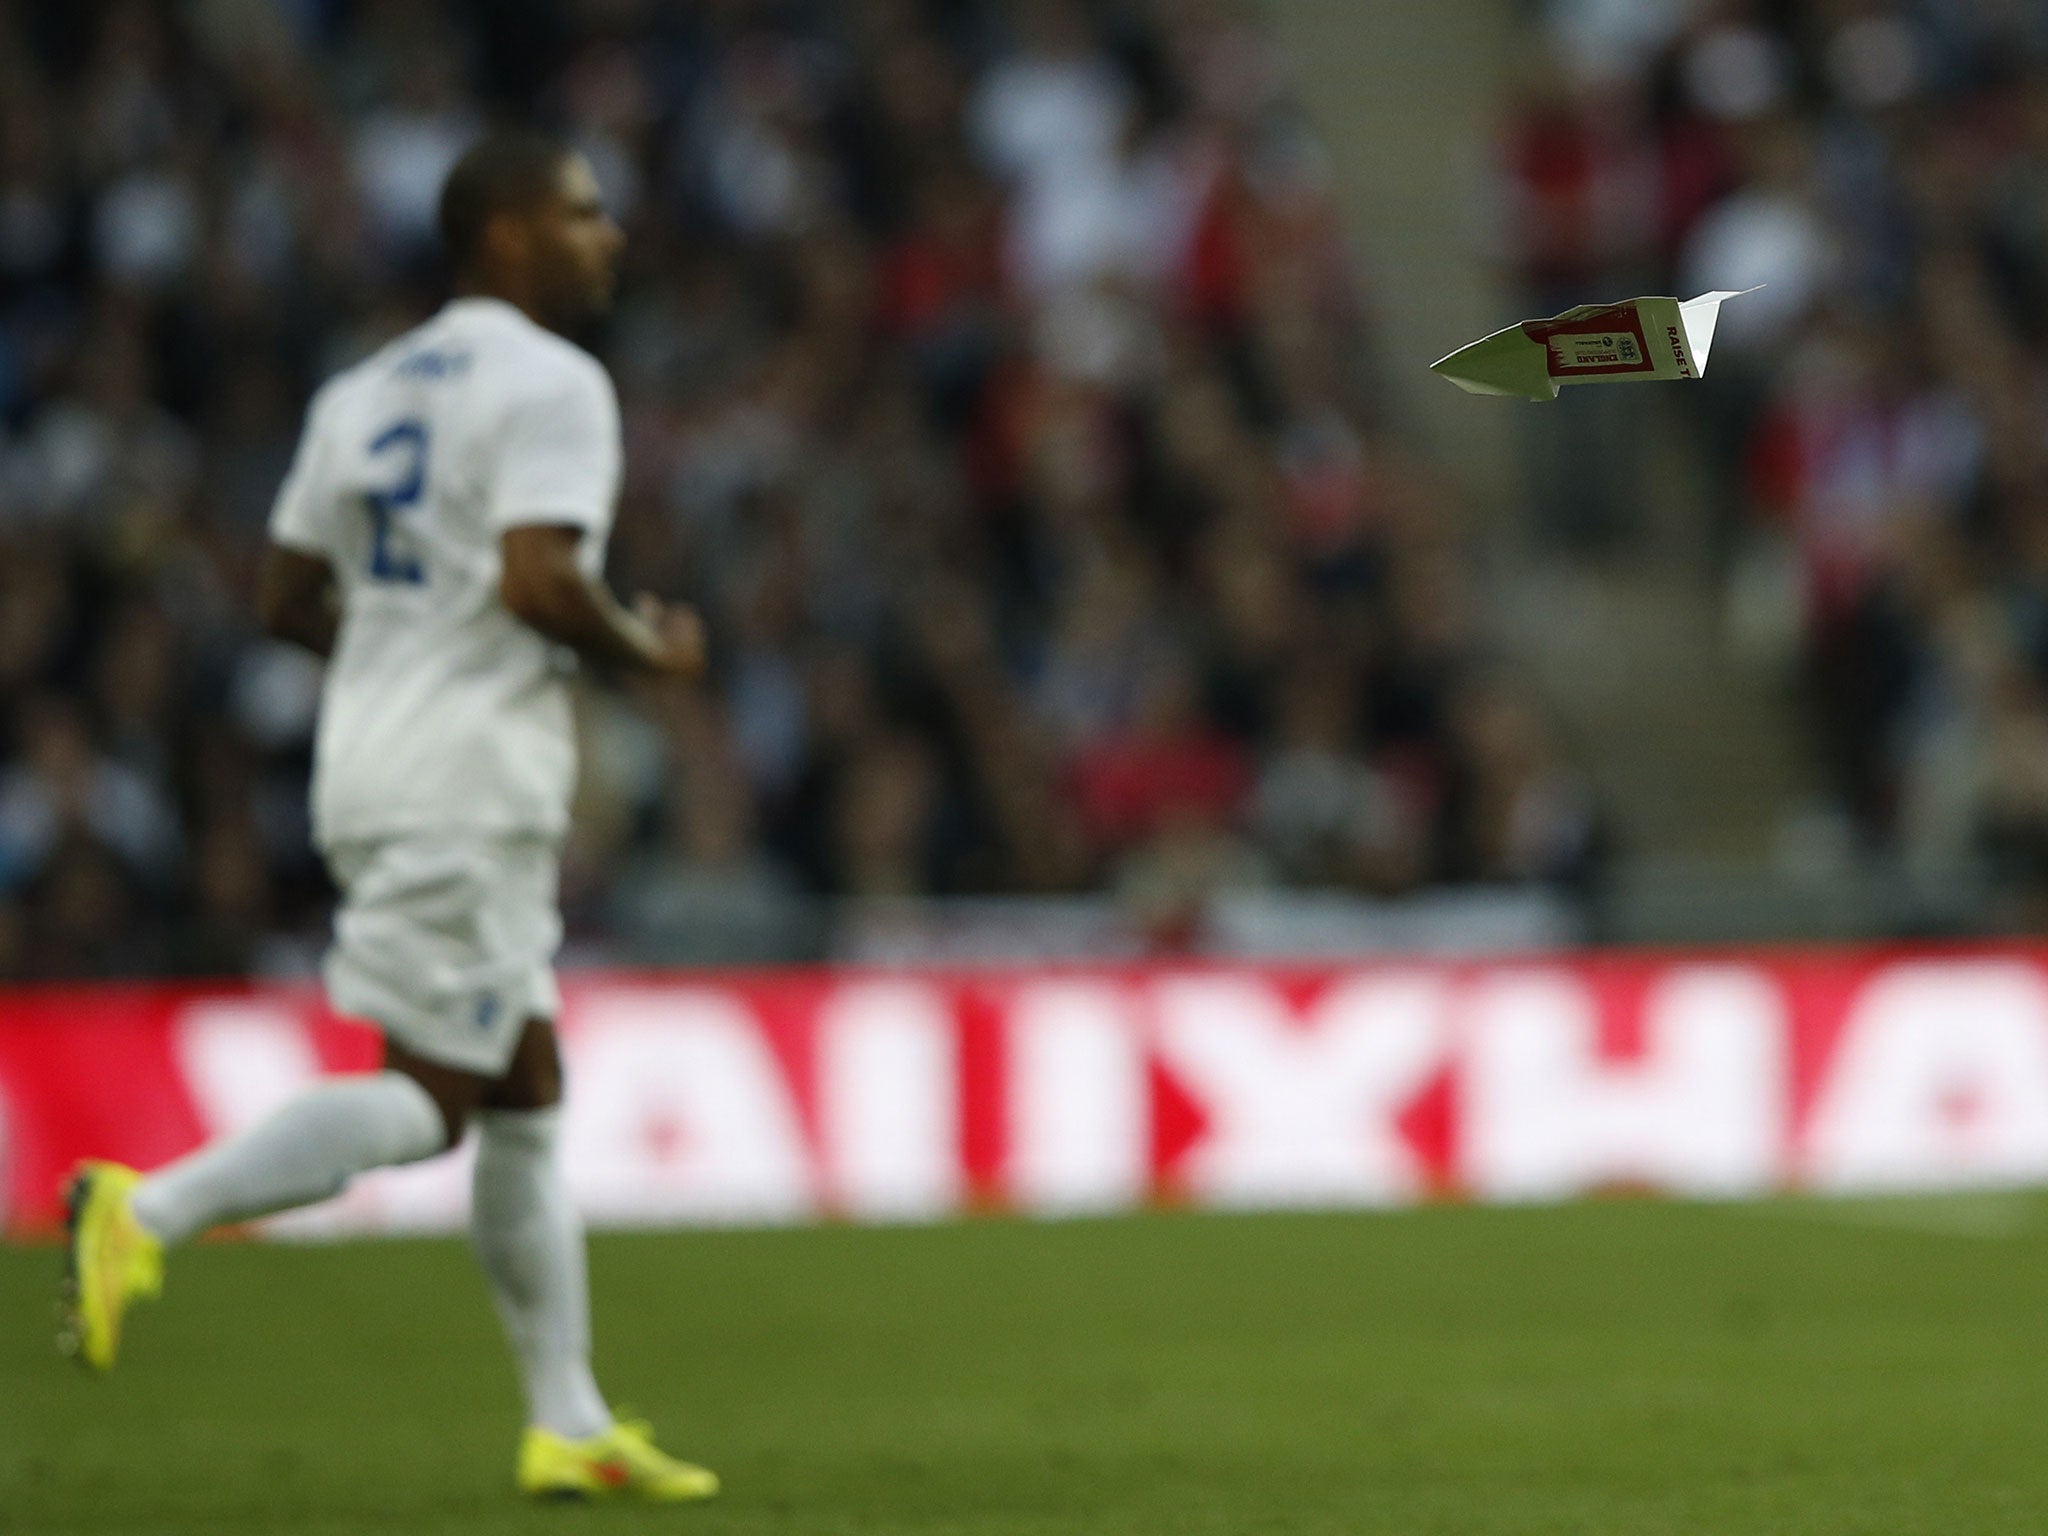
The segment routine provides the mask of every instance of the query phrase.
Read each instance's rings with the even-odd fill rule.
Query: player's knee
[[[552,1027],[543,1025],[543,1044],[536,1054],[527,1097],[531,1108],[546,1108],[559,1104],[563,1093],[563,1073],[558,1045]]]
[[[485,1087],[483,1080],[472,1075],[424,1061],[393,1047],[387,1050],[386,1069],[403,1074],[419,1084],[433,1102],[442,1120],[445,1150],[460,1142],[471,1118],[480,1105]]]
[[[441,1114],[444,1130],[444,1149],[453,1148],[461,1141],[475,1108],[474,1101],[468,1097],[436,1093],[429,1089]]]
[[[487,1109],[534,1110],[549,1108],[561,1102],[563,1087],[563,1074],[558,1045],[552,1025],[544,1019],[530,1020],[504,1076],[493,1087],[482,1103]]]
[[[454,1085],[444,1082],[427,1081],[416,1078],[421,1081],[441,1117],[444,1137],[444,1150],[455,1147],[459,1143],[476,1108],[475,1096]]]

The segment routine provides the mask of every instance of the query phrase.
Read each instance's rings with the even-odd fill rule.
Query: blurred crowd
[[[582,801],[565,874],[572,933],[624,957],[759,959],[815,952],[814,899],[1121,892],[1162,943],[1189,942],[1207,894],[1290,884],[1392,894],[1447,882],[1580,882],[1598,853],[1597,818],[1542,716],[1486,646],[1459,508],[1389,434],[1374,398],[1369,328],[1337,229],[1326,168],[1255,15],[1237,0],[469,0],[0,0],[0,976],[235,973],[289,965],[323,934],[327,889],[307,842],[304,794],[318,664],[252,633],[251,568],[312,385],[433,310],[444,290],[430,231],[439,179],[484,123],[510,119],[558,128],[588,155],[631,238],[620,306],[596,344],[622,391],[629,465],[613,552],[617,581],[700,602],[716,635],[716,677],[694,694],[590,691]],[[2014,236],[2028,227],[2024,155],[2012,160]],[[1976,295],[1957,255],[1954,304]]]
[[[1804,676],[1803,709],[1850,845],[1938,880],[1985,868],[2048,917],[2048,84],[2048,7],[2037,0],[1550,0],[1527,7],[1545,45],[1531,50],[1499,148],[1508,258],[1531,295],[1763,289],[1724,308],[1708,379],[1685,414],[1711,481],[1714,545],[1739,630],[1790,637]],[[1626,508],[1581,502],[1548,508],[1554,537],[1593,546],[1621,535]],[[1612,406],[1579,424],[1584,441],[1612,445],[1619,485],[1637,468]]]

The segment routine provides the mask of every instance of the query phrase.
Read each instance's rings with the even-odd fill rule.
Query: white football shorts
[[[343,894],[323,972],[334,1010],[372,1023],[405,1048],[436,1063],[494,1078],[504,1073],[528,1019],[555,1017],[560,1001],[551,963],[563,933],[558,908],[558,851],[552,838],[451,835],[340,842],[325,849],[328,866]]]

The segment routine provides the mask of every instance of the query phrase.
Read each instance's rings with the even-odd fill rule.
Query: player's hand
[[[708,652],[708,644],[705,626],[696,611],[688,605],[666,603],[644,591],[635,600],[635,613],[657,637],[658,645],[650,660],[653,669],[663,675],[687,679],[697,678],[704,673]]]

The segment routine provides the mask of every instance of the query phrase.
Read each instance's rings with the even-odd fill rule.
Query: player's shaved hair
[[[486,135],[465,152],[449,174],[442,191],[439,208],[440,231],[449,262],[458,274],[470,268],[491,219],[503,213],[523,213],[538,207],[554,191],[561,168],[573,152],[567,144],[546,134],[527,130],[497,130]]]

